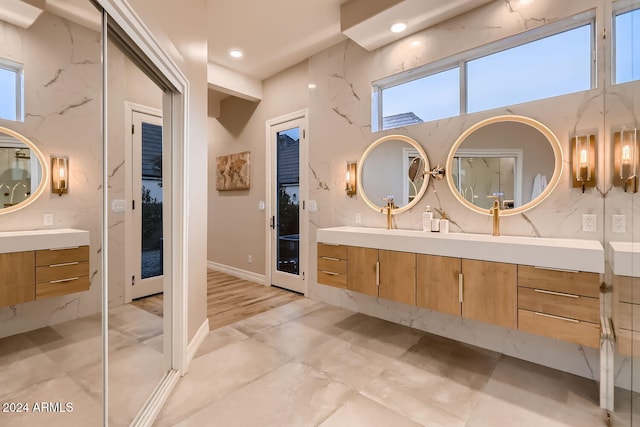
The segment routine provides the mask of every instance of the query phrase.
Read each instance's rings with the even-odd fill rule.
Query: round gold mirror
[[[392,195],[395,208],[391,211],[394,215],[410,209],[419,201],[426,191],[429,178],[429,164],[427,156],[424,150],[416,141],[409,137],[401,135],[390,135],[381,138],[371,144],[363,154],[359,163],[357,182],[359,193],[367,204],[376,211],[381,211],[386,204],[385,199]]]
[[[0,214],[16,211],[27,206],[37,199],[45,191],[48,172],[48,166],[42,153],[32,142],[22,135],[4,127],[0,127]]]
[[[452,192],[461,203],[474,211],[488,215],[493,201],[492,196],[498,195],[501,209],[500,215],[505,216],[522,213],[542,202],[556,188],[561,176],[563,163],[561,146],[555,135],[542,123],[527,117],[512,115],[504,115],[490,118],[477,123],[463,133],[457,140],[451,150],[447,159],[447,182]]]

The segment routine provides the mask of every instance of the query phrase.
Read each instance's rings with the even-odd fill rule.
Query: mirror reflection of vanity
[[[507,115],[489,118],[474,125],[462,134],[451,149],[447,161],[447,180],[452,192],[462,204],[480,213],[488,214],[492,201],[491,196],[499,195],[501,215],[510,215],[522,212],[535,206],[547,197],[559,182],[562,169],[562,152],[559,142],[553,133],[541,123],[527,117]]]
[[[44,157],[40,151],[33,143],[23,136],[11,130],[0,127],[0,213],[10,212],[26,206],[36,199],[44,190],[46,183],[47,169]]]
[[[359,164],[357,184],[359,193],[367,204],[373,209],[379,212],[383,210],[386,204],[385,199],[392,195],[394,205],[393,214],[404,212],[414,206],[424,194],[428,185],[430,175],[424,173],[429,170],[428,158],[423,148],[412,138],[402,135],[391,135],[380,138],[370,145],[362,156]]]

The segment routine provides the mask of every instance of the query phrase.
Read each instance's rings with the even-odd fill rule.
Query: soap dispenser
[[[433,212],[431,212],[431,207],[427,206],[425,211],[423,214],[423,231],[429,231],[429,233],[432,229]]]

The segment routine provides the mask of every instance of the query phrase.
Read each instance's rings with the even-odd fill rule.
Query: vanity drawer
[[[68,263],[56,264],[36,268],[36,282],[37,284],[49,282],[53,282],[73,278],[79,278],[83,276],[89,276],[89,265],[88,261],[77,261]]]
[[[331,286],[347,289],[347,276],[348,275],[329,271],[323,271],[318,268],[318,283]]]
[[[617,323],[616,327],[625,329],[629,330],[640,331],[640,305],[635,304],[623,303],[618,303],[617,310],[618,310],[617,317]]]
[[[616,344],[618,352],[624,355],[637,357],[640,352],[640,332],[627,330],[616,329]]]
[[[523,265],[518,265],[518,285],[530,288],[546,290],[595,298],[599,298],[600,286],[600,275],[597,273],[567,271],[547,269]]]
[[[318,257],[317,263],[317,267],[319,271],[331,272],[346,275],[347,273],[347,261],[335,258],[325,257]]]
[[[600,327],[598,323],[585,322],[573,319],[564,318],[526,310],[518,309],[518,329],[523,331],[545,336],[586,346],[595,348],[599,348],[600,338]]]
[[[618,300],[621,302],[640,304],[640,278],[614,275],[613,278],[613,285],[618,296]]]
[[[523,287],[518,287],[518,308],[528,310],[534,312],[539,312],[595,323],[599,323],[599,299],[571,294],[562,293],[538,289],[534,289]]]
[[[40,283],[36,284],[36,299],[43,299],[45,298],[59,296],[71,293],[79,292],[88,290],[90,286],[90,281],[88,276],[83,276],[81,277],[76,277],[60,280],[62,281],[54,281],[54,283],[48,282]]]
[[[318,243],[317,247],[318,257],[324,257],[341,259],[346,260],[347,258],[347,245],[335,245],[322,243]]]
[[[41,250],[36,251],[36,267],[79,261],[89,261],[89,246],[81,246],[79,247],[65,248]]]

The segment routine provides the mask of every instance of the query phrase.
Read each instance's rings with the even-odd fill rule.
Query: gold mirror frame
[[[554,168],[554,172],[547,186],[539,196],[527,203],[513,209],[500,210],[500,216],[509,216],[522,213],[536,206],[546,199],[557,186],[561,178],[563,167],[563,157],[560,143],[554,133],[543,124],[533,119],[527,117],[515,115],[503,115],[489,118],[481,121],[472,126],[459,136],[451,149],[447,158],[446,167],[447,172],[446,176],[448,185],[451,191],[458,201],[468,208],[476,212],[487,215],[491,215],[488,209],[481,208],[471,203],[462,196],[457,189],[450,171],[453,171],[453,162],[456,152],[465,140],[477,130],[491,124],[502,122],[515,122],[528,125],[536,129],[544,135],[552,148],[555,160]]]
[[[357,182],[358,192],[369,207],[380,213],[384,206],[377,205],[370,200],[363,188],[362,172],[364,168],[364,163],[368,155],[378,146],[388,141],[395,140],[400,140],[406,142],[418,151],[419,155],[425,160],[424,171],[424,182],[414,199],[406,205],[392,210],[393,215],[401,213],[410,209],[418,203],[425,193],[429,183],[430,173],[429,175],[430,168],[429,161],[425,151],[419,143],[410,137],[402,135],[388,135],[377,140],[368,147],[363,154],[360,159],[357,172]]]
[[[12,206],[5,208],[0,208],[0,215],[16,211],[25,208],[40,197],[47,187],[49,179],[49,166],[43,154],[36,145],[24,136],[10,129],[0,126],[0,132],[8,135],[18,140],[26,145],[37,157],[42,169],[42,179],[35,191],[25,200]]]

